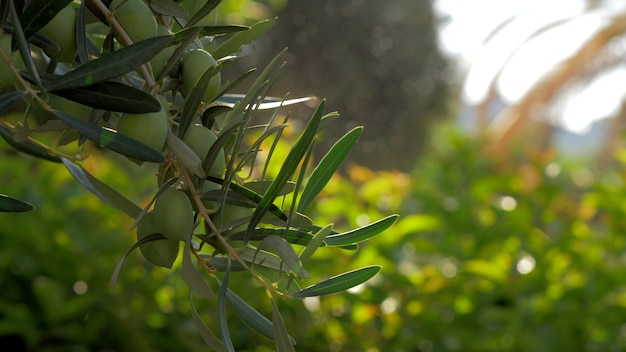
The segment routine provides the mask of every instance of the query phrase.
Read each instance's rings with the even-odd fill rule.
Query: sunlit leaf
[[[382,268],[376,265],[362,268],[335,276],[329,279],[308,287],[291,295],[293,297],[299,298],[317,296],[341,292],[361,284],[365,282],[375,275]]]
[[[52,110],[56,117],[64,122],[85,137],[103,147],[114,151],[129,157],[140,160],[154,162],[160,162],[165,161],[165,157],[158,151],[135,140],[118,133],[112,130],[98,126],[90,122],[79,119],[57,110]]]
[[[248,226],[248,233],[253,230],[270,207],[273,202],[295,172],[302,159],[311,145],[316,134],[325,105],[324,99],[319,105],[305,129],[287,156],[275,180],[261,200],[258,206],[252,216]]]
[[[362,127],[357,127],[347,133],[335,143],[313,171],[299,199],[298,208],[298,212],[304,212],[315,198],[324,188],[332,176],[343,162],[359,138],[363,129]]]
[[[269,30],[276,23],[277,19],[272,19],[264,20],[254,24],[249,30],[237,33],[217,47],[213,53],[214,59],[219,59],[228,55],[236,54],[242,45],[248,44]]]
[[[318,248],[325,244],[324,239],[331,233],[333,225],[330,224],[319,230],[315,235],[314,235],[312,239],[306,246],[299,255],[301,263],[306,263]]]
[[[284,321],[276,304],[275,300],[271,297],[272,307],[272,311],[273,333],[276,346],[278,352],[295,352],[292,342],[286,328]]]
[[[368,225],[343,233],[328,235],[325,240],[328,245],[335,246],[340,246],[349,245],[361,242],[375,236],[389,228],[395,223],[399,216],[397,215],[391,215]]]
[[[25,212],[34,209],[32,205],[26,202],[6,195],[0,194],[0,212]]]
[[[308,97],[297,98],[291,99],[282,99],[270,97],[265,97],[257,106],[256,102],[253,108],[261,110],[271,109],[275,109],[279,107],[292,105],[301,103],[316,99],[315,97],[310,96]],[[217,102],[224,104],[226,106],[233,107],[239,102],[243,101],[246,96],[241,94],[226,94],[217,99]]]
[[[234,25],[223,25],[221,26],[203,26],[200,34],[203,36],[215,36],[228,34],[233,33],[242,32],[250,29],[250,26]]]
[[[148,93],[128,85],[110,81],[106,81],[85,87],[51,91],[51,93],[93,108],[111,111],[139,114],[153,112],[158,112],[161,108],[161,103]]]
[[[59,90],[63,89],[83,87],[91,85],[118,77],[134,70],[138,67],[152,58],[168,45],[172,38],[171,36],[159,36],[135,43],[112,53],[106,54],[95,60],[90,61],[61,76],[55,80],[50,82],[46,85],[46,89],[51,90]]]

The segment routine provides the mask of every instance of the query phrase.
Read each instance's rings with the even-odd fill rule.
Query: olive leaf
[[[252,25],[249,30],[237,33],[221,44],[213,51],[213,55],[216,60],[228,55],[237,54],[240,47],[251,42],[262,35],[275,25],[277,18],[260,21]]]
[[[292,297],[299,298],[318,296],[341,292],[363,283],[368,280],[381,270],[381,266],[376,265],[365,267],[338,275],[331,278],[308,287],[291,295]]]
[[[88,62],[84,64],[48,83],[45,88],[48,90],[58,90],[72,88],[76,88],[88,86],[118,77],[134,70],[138,67],[152,58],[168,45],[172,38],[171,36],[158,36],[138,42],[114,52],[103,55],[99,58]]]
[[[161,103],[148,93],[128,85],[110,81],[107,81],[84,87],[63,89],[59,90],[49,91],[51,93],[90,107],[103,110],[121,112],[139,114],[144,113],[157,112],[161,110]]]
[[[342,233],[328,235],[325,240],[328,245],[333,246],[341,246],[355,244],[366,240],[377,235],[392,226],[398,219],[399,215],[391,215],[375,222],[353,230]]]
[[[73,1],[71,0],[57,0],[53,1],[45,0],[34,0],[29,2],[28,6],[24,10],[20,18],[25,39],[29,39],[55,17],[57,13],[63,9]]]
[[[103,147],[119,153],[128,157],[140,160],[154,162],[161,162],[165,161],[165,157],[158,151],[133,139],[120,134],[113,130],[98,126],[90,122],[82,120],[57,110],[52,110],[56,117],[90,140]]]
[[[29,203],[0,193],[0,212],[27,212],[35,208]]]

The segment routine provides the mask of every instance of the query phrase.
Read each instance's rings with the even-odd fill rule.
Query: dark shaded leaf
[[[157,112],[161,110],[161,106],[160,102],[148,93],[128,85],[110,81],[106,81],[85,87],[49,91],[51,93],[93,108],[104,110],[138,114],[142,113]]]
[[[13,135],[9,129],[3,126],[0,126],[0,136],[10,145],[17,150],[24,153],[49,161],[56,162],[61,162],[61,158],[55,155],[51,154],[47,150],[43,149],[40,145],[34,143],[28,140],[19,142],[15,141]]]
[[[234,25],[225,25],[221,26],[206,26],[202,27],[200,34],[203,36],[216,36],[245,31],[250,29],[250,26]]]
[[[4,115],[12,105],[19,101],[25,94],[25,92],[21,91],[17,91],[15,92],[10,92],[2,94],[0,94],[0,116]]]
[[[83,87],[91,85],[118,77],[134,70],[138,67],[152,58],[168,45],[172,38],[171,36],[159,36],[138,42],[114,52],[106,54],[95,60],[87,62],[53,81],[49,82],[45,87],[49,90],[57,90]]]
[[[112,130],[98,126],[90,122],[79,119],[57,110],[52,110],[56,117],[64,122],[85,137],[103,147],[135,159],[153,162],[161,162],[165,161],[165,157],[158,151],[135,140],[118,133]]]
[[[20,18],[24,34],[26,40],[30,39],[33,35],[45,26],[49,22],[64,8],[72,2],[72,0],[57,0],[53,1],[47,0],[32,0],[25,9]]]
[[[217,352],[222,352],[226,351],[226,350],[223,344],[215,335],[204,323],[198,313],[193,302],[193,295],[190,289],[190,304],[191,308],[192,318],[194,325],[198,330],[203,339],[208,346]]]
[[[34,209],[32,205],[24,201],[17,199],[1,194],[0,195],[0,212],[25,212]]]
[[[85,15],[86,15],[85,8],[85,2],[83,1],[80,5],[77,15],[77,20],[75,29],[76,31],[76,37],[78,53],[79,60],[81,64],[87,63],[89,58],[88,41],[86,34]]]
[[[362,268],[335,276],[329,279],[308,287],[291,295],[293,297],[300,298],[324,295],[341,292],[365,282],[375,275],[382,267],[376,265]]]
[[[21,57],[26,66],[27,70],[32,76],[38,88],[44,91],[42,83],[40,79],[36,68],[33,61],[32,57],[30,53],[30,48],[28,44],[19,19],[18,16],[14,1],[10,1],[10,6],[11,14],[13,21],[14,33],[12,40],[17,42],[17,46],[19,49]]]

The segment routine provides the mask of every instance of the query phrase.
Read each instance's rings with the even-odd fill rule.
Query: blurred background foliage
[[[491,142],[480,136],[463,134],[454,123],[431,123],[455,112],[444,109],[459,102],[444,79],[447,65],[436,48],[434,18],[430,1],[398,1],[391,3],[352,0],[342,2],[226,1],[222,21],[253,21],[277,14],[281,21],[256,48],[260,56],[249,57],[248,65],[263,65],[263,55],[289,45],[292,56],[274,93],[328,97],[328,106],[342,113],[345,128],[337,128],[339,136],[356,123],[366,125],[360,149],[315,203],[310,215],[321,222],[333,222],[336,229],[349,229],[397,212],[402,217],[394,227],[354,251],[320,250],[307,267],[314,277],[374,263],[384,266],[382,272],[366,284],[341,294],[314,299],[278,302],[287,325],[302,351],[622,351],[626,346],[626,258],[624,254],[626,225],[625,149],[609,149],[600,169],[592,160],[565,156],[553,148],[521,145],[502,159],[484,151]],[[124,266],[117,290],[112,292],[107,283],[117,262],[134,242],[134,234],[127,231],[133,221],[106,205],[78,185],[62,165],[46,164],[17,153],[0,143],[0,192],[30,201],[36,209],[26,214],[0,214],[0,345],[16,350],[63,351],[109,351],[200,350],[206,348],[191,323],[186,289],[179,272],[153,268],[134,252]],[[112,154],[93,150],[83,166],[139,204],[145,204],[155,190],[154,170],[139,168]],[[273,343],[232,318],[230,330],[239,351],[272,351]],[[271,309],[265,299],[255,300],[263,291],[247,278],[230,282],[252,303],[269,316]],[[209,325],[214,302],[196,301]],[[334,140],[332,131],[328,131],[328,144]]]

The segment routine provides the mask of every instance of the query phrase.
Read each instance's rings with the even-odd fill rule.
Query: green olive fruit
[[[151,65],[153,72],[155,78],[159,76],[164,68],[168,60],[174,52],[175,48],[174,46],[169,46],[164,49],[158,54],[150,60]],[[164,26],[158,25],[157,35],[161,36],[164,35],[171,35],[169,28]]]
[[[88,117],[92,109],[92,108],[70,100],[64,98],[53,94],[49,94],[49,98],[48,103],[52,108],[66,113],[72,116],[84,119]]]
[[[221,185],[215,183],[210,181],[205,181],[202,186],[201,194],[204,193],[221,189]],[[219,201],[212,201],[204,199],[202,199],[202,202],[207,209],[217,209],[220,203]]]
[[[167,135],[168,125],[167,117],[165,112],[162,108],[159,112],[140,114],[134,114],[126,113],[122,114],[118,123],[117,128],[118,132],[149,146],[158,151],[162,151],[164,147]]]
[[[20,53],[16,51],[11,54],[11,44],[12,36],[7,34],[0,34],[0,47],[3,52],[9,57],[13,66],[19,69],[23,67],[23,62],[21,59]],[[4,60],[0,59],[0,88],[6,87],[12,84],[17,80],[10,68]]]
[[[77,14],[75,9],[70,4],[64,8],[49,22],[40,30],[40,33],[50,38],[60,49],[59,51],[54,51],[46,50],[45,53],[51,58],[59,62],[73,62],[77,54],[76,25]]]
[[[133,42],[137,42],[157,36],[157,23],[152,11],[148,5],[142,0],[113,0],[108,8],[113,12],[115,17]],[[123,45],[127,44],[117,36],[118,41]]]
[[[185,134],[183,140],[198,156],[202,161],[206,157],[211,147],[217,139],[217,136],[209,129],[202,125],[191,125]],[[225,159],[224,150],[220,149],[219,153],[210,168],[208,174],[212,176],[220,177],[223,175],[225,167]]]
[[[183,191],[170,187],[157,197],[154,208],[155,224],[162,235],[171,240],[178,241],[187,241],[193,226],[193,208],[187,196]]]
[[[145,243],[139,247],[145,259],[153,265],[167,268],[171,268],[177,257],[179,252],[179,242],[167,239],[162,239]],[[150,211],[144,215],[137,225],[137,241],[147,236],[156,233],[160,233],[154,222],[154,212]]]
[[[250,208],[232,205],[233,204],[226,204],[219,211],[211,215],[211,219],[218,230],[224,234],[234,233],[246,230],[250,218],[254,211],[254,208]]]
[[[187,93],[191,91],[205,71],[218,65],[210,53],[202,49],[195,49],[187,52],[183,55],[181,62],[181,78],[183,86],[183,90]],[[221,76],[219,72],[210,78],[208,86],[203,98],[203,101],[209,101],[215,97],[219,91],[221,83]]]

